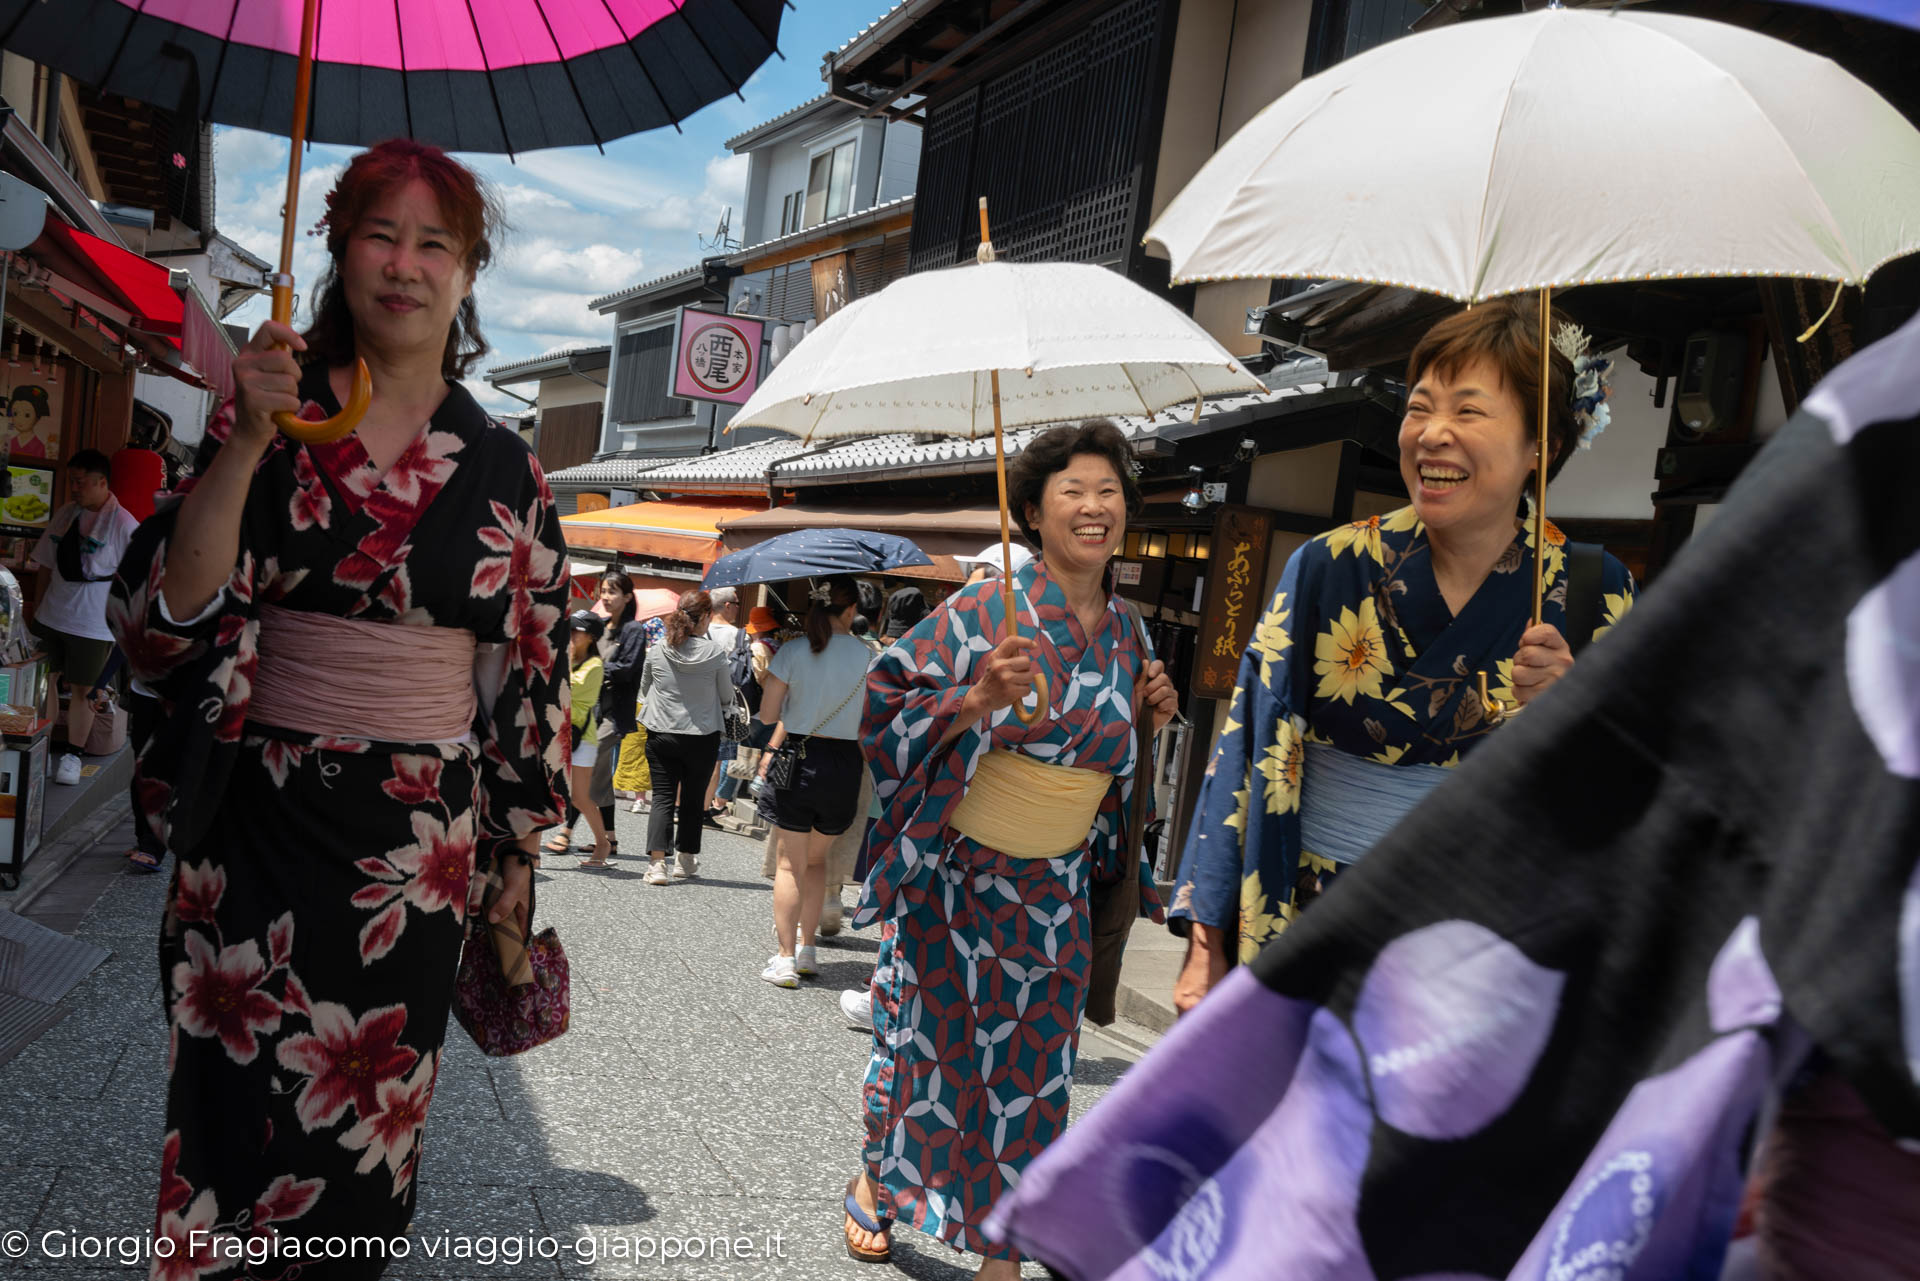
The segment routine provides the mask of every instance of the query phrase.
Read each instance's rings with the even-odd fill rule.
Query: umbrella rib
[[[115,70],[131,37],[134,27],[143,16],[147,0],[138,0],[133,13],[99,81],[100,89],[108,90]]]
[[[671,108],[632,42],[638,38],[639,32],[630,37],[611,9],[611,0],[600,0],[609,20],[623,36],[623,45],[632,56],[638,69],[655,97],[662,113],[678,132],[683,131]]]
[[[396,27],[396,44],[399,52],[403,111],[407,124],[407,134],[409,138],[416,137],[411,114],[410,87],[404,44],[404,26],[401,10],[401,0],[394,0],[394,12]]]
[[[1469,287],[1472,292],[1464,301],[1470,304],[1477,299],[1489,265],[1484,258],[1487,214],[1493,183],[1493,174],[1504,133],[1504,127],[1511,109],[1518,72],[1506,86],[1499,120],[1493,135],[1486,175],[1483,184],[1482,205],[1476,225],[1476,233],[1473,249],[1476,261],[1472,264],[1473,272]],[[1543,22],[1534,33],[1525,53],[1516,65],[1523,68],[1546,29]]]
[[[544,7],[544,0],[535,0],[535,7],[541,18],[554,47],[561,68],[594,141],[597,150],[600,154],[605,155],[604,141],[585,103],[571,69],[570,61],[561,52],[557,37]]]
[[[1782,134],[1770,115],[1760,106],[1743,80],[1729,73],[1682,41],[1675,40],[1671,35],[1656,28],[1642,26],[1656,37],[1678,46],[1689,56],[1707,64],[1710,69],[1730,80],[1746,100],[1789,158],[1816,200],[1837,245],[1851,260],[1851,247],[1847,245],[1838,222],[1823,192],[1813,182],[1798,154]],[[1859,268],[1849,260],[1848,269],[1857,273]],[[1865,276],[1859,276],[1859,282],[1863,287]]]
[[[736,96],[745,101],[740,85],[722,65],[686,14],[684,2],[674,6],[674,12],[696,41],[715,68],[731,87]]]
[[[205,109],[199,113],[203,119],[210,119],[220,83],[223,76],[225,62],[232,43],[233,28],[237,21],[240,0],[233,0],[225,32],[221,42],[212,80],[205,97]]]
[[[482,62],[484,74],[496,115],[506,153],[511,162],[514,158],[510,133],[499,103],[498,94],[493,81],[493,73],[486,51],[484,38],[478,25],[471,0],[465,0],[465,6],[476,42],[476,47]]]

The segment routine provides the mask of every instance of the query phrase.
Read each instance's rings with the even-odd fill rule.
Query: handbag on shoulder
[[[556,932],[551,926],[528,939],[513,918],[491,925],[486,917],[505,886],[497,865],[486,877],[478,906],[469,905],[466,934],[456,978],[453,1013],[484,1055],[500,1057],[521,1053],[558,1038],[570,1025],[570,966]],[[534,892],[529,881],[527,920],[534,920]]]

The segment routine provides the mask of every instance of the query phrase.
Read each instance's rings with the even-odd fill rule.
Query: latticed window
[[[1161,95],[1163,7],[1157,0],[1120,0],[1055,45],[985,84],[929,105],[919,169],[911,249],[911,269],[918,271],[970,261],[978,240],[977,200],[989,197],[994,245],[1001,257],[1019,260],[1092,262],[1121,266],[1135,250],[1135,227],[1148,184],[1149,121]]]

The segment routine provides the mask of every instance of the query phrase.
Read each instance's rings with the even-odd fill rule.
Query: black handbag
[[[790,739],[770,756],[766,777],[768,782],[777,790],[785,790],[791,786],[799,763],[806,755],[806,736],[801,736],[796,740]],[[867,687],[864,674],[861,679],[834,710],[818,720],[821,726],[833,721],[859,693]]]
[[[775,790],[785,790],[791,787],[798,764],[805,756],[806,740],[803,736],[796,741],[785,743],[770,755],[765,778]]]

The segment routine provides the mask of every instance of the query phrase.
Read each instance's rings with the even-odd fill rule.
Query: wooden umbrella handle
[[[317,26],[318,0],[305,0],[296,82],[279,269],[272,279],[272,319],[279,324],[291,325],[293,306],[292,260],[303,149],[305,143],[311,88],[313,51]],[[326,420],[310,421],[284,411],[273,414],[277,428],[291,438],[306,444],[330,443],[354,432],[371,401],[371,377],[364,360],[357,360],[352,389],[340,413]]]

